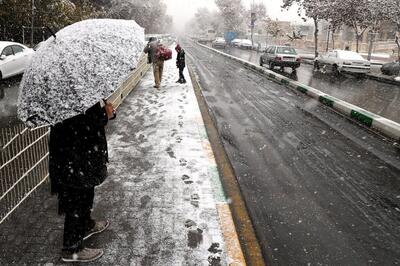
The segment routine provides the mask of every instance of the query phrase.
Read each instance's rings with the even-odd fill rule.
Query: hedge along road
[[[393,85],[365,78],[344,74],[337,77],[328,74],[314,73],[313,66],[303,63],[294,74],[288,67],[283,74],[278,68],[274,69],[277,73],[298,81],[303,84],[313,87],[321,91],[345,101],[394,121],[400,124],[400,87],[397,85]],[[218,49],[218,50],[258,65],[260,54],[255,51],[239,49],[239,48]],[[373,66],[375,72],[380,72],[377,66]],[[266,69],[269,66],[265,65]]]
[[[215,119],[223,143],[234,169],[256,231],[267,264],[277,265],[328,264],[355,265],[400,263],[400,154],[391,144],[312,99],[273,82],[260,74],[247,69],[235,61],[213,53],[188,40],[184,44],[190,62],[197,73],[206,100]]]

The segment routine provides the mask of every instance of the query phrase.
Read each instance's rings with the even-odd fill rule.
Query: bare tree
[[[400,1],[398,0],[385,0],[388,6],[388,20],[395,24],[397,28],[396,45],[397,43],[398,51],[398,59],[400,63],[400,39],[399,41],[400,35]]]
[[[314,23],[314,37],[315,57],[319,55],[318,51],[319,23],[321,19],[323,19],[327,11],[329,0],[283,0],[283,4],[282,8],[289,8],[295,4],[299,5],[298,11],[298,15],[302,17],[302,12],[304,11],[306,17],[311,18]],[[307,19],[303,17],[303,21]]]
[[[245,12],[245,10],[242,4],[242,0],[215,0],[215,2],[224,20],[224,29],[227,31],[233,31],[240,32],[242,29],[242,25],[244,20],[243,15]]]

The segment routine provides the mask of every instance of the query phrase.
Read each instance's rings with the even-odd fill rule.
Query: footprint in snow
[[[191,195],[191,201],[190,201],[193,206],[198,207],[199,207],[199,203],[200,197],[197,193],[195,193]]]
[[[180,178],[184,181],[185,184],[192,184],[193,182],[193,181],[190,176],[186,175],[184,175]]]

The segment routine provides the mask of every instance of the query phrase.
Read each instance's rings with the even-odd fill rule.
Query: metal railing
[[[0,134],[1,140],[0,165],[0,224],[30,195],[48,178],[48,145],[49,131],[48,127],[43,127],[30,130],[21,125],[11,128],[1,129]]]
[[[50,128],[46,126],[32,129],[27,128],[23,125],[18,125],[11,128],[6,128],[0,129],[0,224],[6,220],[10,215],[14,211],[22,204],[22,202],[35,192],[38,187],[48,180],[49,173],[48,169],[49,155],[49,149],[48,145]],[[142,77],[150,67],[147,63],[147,56],[142,54],[136,68],[108,100],[113,103],[114,107],[118,108],[119,106],[140,81]]]

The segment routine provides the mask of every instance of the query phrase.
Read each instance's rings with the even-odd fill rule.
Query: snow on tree
[[[168,31],[172,23],[172,18],[166,14],[167,7],[165,3],[161,0],[111,0],[111,6],[107,12],[106,16],[110,18],[123,19],[129,19],[134,20],[141,26],[146,29],[146,33],[162,33]]]
[[[302,17],[302,11],[305,11],[305,16],[312,19],[314,23],[314,37],[315,53],[315,57],[319,56],[318,55],[318,42],[319,30],[318,23],[323,19],[327,12],[327,7],[328,9],[330,0],[283,0],[283,4],[282,8],[287,8],[287,9],[296,4],[298,5],[298,15]],[[303,17],[303,21],[307,19]]]
[[[206,30],[211,29],[215,30],[217,32],[221,32],[222,31],[223,21],[221,16],[218,11],[211,11],[207,8],[203,7],[204,8],[199,8],[196,12],[193,18],[188,24],[186,28],[186,32],[197,34],[201,33],[201,32]]]
[[[245,10],[241,0],[215,0],[215,2],[220,11],[221,14],[224,20],[224,30],[227,31],[234,31],[238,32],[242,31],[244,19],[242,14],[245,14]]]
[[[398,47],[398,59],[400,63],[400,60],[400,13],[400,0],[386,0],[386,4],[387,6],[388,12],[387,16],[388,20],[396,25],[397,29],[396,43]]]
[[[86,18],[94,18],[99,16],[101,12],[91,4],[91,0],[42,0],[38,1],[35,1],[34,18],[34,27],[37,28],[48,26],[56,31],[68,25]],[[2,0],[0,3],[0,24],[2,32],[2,39],[13,39],[18,42],[22,42],[22,29],[24,25],[26,31],[29,31],[32,19],[32,0]],[[38,37],[35,41],[39,41]]]

